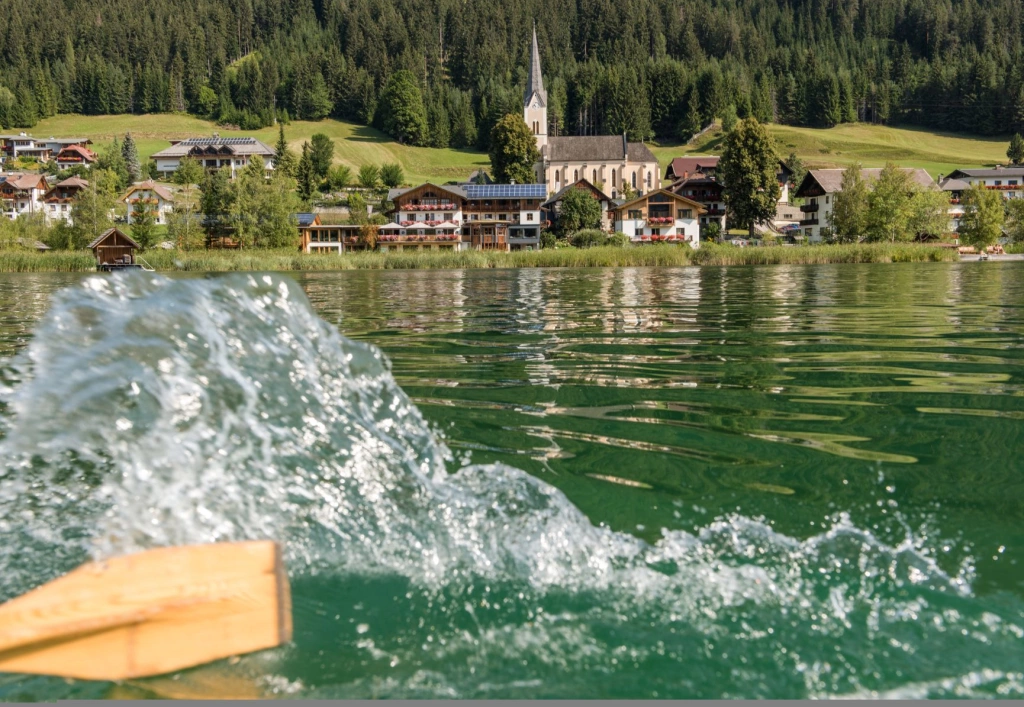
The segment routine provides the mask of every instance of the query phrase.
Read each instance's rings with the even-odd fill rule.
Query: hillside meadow
[[[859,161],[866,167],[880,167],[889,161],[927,169],[934,176],[948,173],[959,167],[980,167],[1006,162],[1007,139],[939,133],[919,129],[861,124],[845,124],[828,130],[777,125],[770,126],[782,157],[794,152],[810,167],[842,167]],[[365,163],[397,162],[402,165],[409,183],[428,181],[443,182],[466,178],[473,170],[490,165],[487,155],[477,151],[413,147],[398,143],[374,128],[336,120],[294,121],[284,128],[291,147],[297,151],[315,132],[324,132],[335,141],[335,162],[348,165],[355,171]],[[252,135],[273,146],[277,138],[276,127],[236,132],[190,115],[178,114],[89,116],[61,115],[41,121],[31,132],[36,136],[85,136],[100,144],[131,131],[144,159],[168,145],[169,140],[214,133]],[[692,145],[652,143],[651,147],[664,169],[673,157],[689,154],[716,154],[721,152],[724,134],[716,129]]]

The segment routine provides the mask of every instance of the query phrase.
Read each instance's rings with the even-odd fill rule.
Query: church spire
[[[538,96],[542,106],[546,106],[547,100],[547,91],[544,89],[535,23],[534,22],[531,53],[530,70],[524,96],[524,104],[528,105],[535,93]]]

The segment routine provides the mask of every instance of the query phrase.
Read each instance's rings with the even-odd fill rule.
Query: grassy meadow
[[[426,181],[445,182],[455,179],[464,179],[475,169],[490,166],[487,155],[477,151],[415,147],[399,144],[375,128],[334,120],[317,121],[294,121],[285,127],[286,138],[297,155],[303,142],[319,131],[326,134],[335,141],[335,163],[349,165],[355,174],[361,165],[395,162],[402,164],[408,183],[421,183]],[[277,141],[278,129],[274,126],[255,131],[231,131],[210,121],[183,114],[158,114],[154,115],[110,115],[98,116],[60,115],[40,121],[30,132],[37,137],[54,136],[88,137],[99,146],[130,131],[136,141],[142,159],[147,160],[154,153],[169,146],[169,140],[197,136],[208,136],[215,132],[225,136],[240,135],[253,136],[273,147]]]
[[[924,168],[934,177],[940,174],[948,174],[958,168],[987,167],[1007,162],[1006,152],[1009,138],[996,138],[932,132],[921,129],[864,124],[846,124],[829,129],[806,128],[771,124],[768,128],[776,140],[779,156],[786,157],[793,151],[811,168],[843,167],[859,162],[865,167],[883,167],[889,161],[903,166]],[[663,168],[674,157],[684,154],[721,154],[725,133],[714,129],[693,145],[681,146],[675,145],[651,146]]]
[[[927,169],[932,175],[947,174],[956,168],[988,166],[1006,161],[1007,139],[938,133],[918,129],[860,124],[846,124],[828,130],[775,125],[770,126],[782,157],[794,152],[811,167],[841,167],[860,161],[865,167],[881,167],[888,161]],[[409,183],[463,179],[474,169],[490,166],[487,154],[471,150],[420,148],[400,144],[373,128],[335,120],[317,122],[295,121],[285,127],[287,140],[295,151],[316,132],[324,132],[335,140],[335,162],[348,165],[355,171],[364,163],[396,162],[402,165]],[[167,146],[170,139],[214,133],[252,135],[271,145],[277,141],[277,127],[235,133],[206,120],[183,114],[91,116],[61,115],[41,121],[30,131],[37,136],[85,136],[100,144],[131,131],[144,159]],[[663,144],[652,143],[651,147],[664,169],[673,157],[688,154],[720,154],[724,137],[720,130],[713,130],[694,145]]]
[[[912,244],[874,244],[752,247],[745,248],[707,243],[695,251],[685,246],[663,244],[621,248],[608,246],[585,249],[566,248],[512,252],[467,251],[449,252],[364,252],[348,254],[304,254],[291,250],[221,250],[184,252],[153,250],[142,253],[143,259],[158,271],[213,272],[251,271],[328,271],[366,269],[459,269],[482,268],[591,267],[651,267],[852,263],[930,262],[959,260],[955,249]],[[28,250],[0,251],[0,272],[86,272],[95,270],[95,261],[89,252],[60,252],[38,253]]]

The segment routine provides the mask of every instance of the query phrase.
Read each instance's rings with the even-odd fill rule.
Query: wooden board
[[[0,672],[44,674],[96,680],[118,680],[163,674],[234,655],[277,646],[292,639],[290,591],[277,543],[265,541],[164,548],[87,564],[56,580],[0,606]]]

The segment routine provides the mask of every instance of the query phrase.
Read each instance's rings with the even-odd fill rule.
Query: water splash
[[[301,290],[288,277],[247,275],[201,280],[136,277],[94,278],[59,295],[30,343],[3,371],[0,502],[0,596],[11,597],[83,560],[163,545],[267,537],[283,540],[295,585],[297,641],[264,669],[284,684],[305,684],[307,696],[798,696],[899,690],[909,685],[944,686],[952,666],[966,674],[997,675],[984,684],[1013,684],[1022,655],[1019,605],[996,606],[971,594],[969,565],[956,575],[942,571],[922,538],[887,545],[839,513],[828,529],[804,541],[779,534],[764,522],[740,516],[724,516],[695,534],[672,530],[653,545],[593,524],[556,489],[519,470],[503,465],[466,466],[449,475],[452,455],[392,378],[387,360],[377,348],[348,340],[314,314]]]

